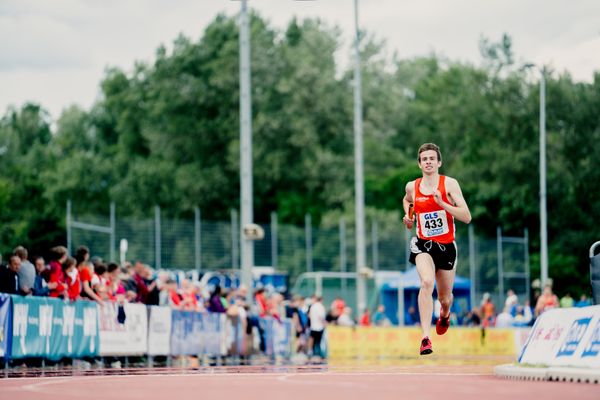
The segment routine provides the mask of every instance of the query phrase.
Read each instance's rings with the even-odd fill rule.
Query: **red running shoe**
[[[450,316],[444,318],[442,317],[439,318],[436,323],[436,332],[438,335],[442,335],[446,333],[449,328],[450,324]]]
[[[427,355],[432,353],[433,352],[432,348],[432,344],[429,338],[427,337],[426,337],[422,339],[422,340],[420,348],[420,354],[423,355]]]

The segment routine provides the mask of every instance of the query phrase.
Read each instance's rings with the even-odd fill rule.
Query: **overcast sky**
[[[63,108],[75,103],[87,109],[93,104],[106,66],[117,66],[129,71],[135,60],[151,61],[159,44],[169,45],[180,32],[196,40],[220,11],[232,16],[239,12],[241,2],[230,0],[0,0],[0,116],[9,105],[21,106],[26,101],[37,101],[57,119]],[[497,41],[504,32],[512,36],[517,59],[551,66],[560,71],[568,70],[576,80],[591,82],[594,70],[600,70],[600,0],[359,0],[360,27],[387,41],[390,51],[396,51],[401,58],[430,54],[433,50],[452,59],[480,63],[478,41],[483,36]],[[332,25],[338,25],[342,30],[346,44],[350,44],[354,27],[353,0],[249,0],[249,4],[276,27],[282,28],[294,17],[318,17]]]

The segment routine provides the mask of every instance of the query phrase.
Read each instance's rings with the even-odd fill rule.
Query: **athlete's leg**
[[[450,310],[453,300],[453,295],[452,293],[455,276],[456,266],[451,270],[446,270],[438,269],[436,272],[436,286],[438,295],[438,299],[441,305],[440,317],[447,318],[450,314]]]
[[[433,301],[432,296],[434,287],[435,269],[432,257],[426,253],[421,253],[416,256],[416,267],[420,278],[421,284],[418,296],[418,304],[420,316],[420,323],[423,335],[423,337],[429,336],[430,329],[433,310]]]

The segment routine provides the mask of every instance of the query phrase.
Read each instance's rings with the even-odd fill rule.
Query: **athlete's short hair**
[[[426,143],[422,145],[421,145],[418,151],[418,160],[420,163],[420,154],[425,151],[432,150],[436,152],[438,160],[439,161],[441,162],[442,160],[441,152],[439,146],[433,143]]]

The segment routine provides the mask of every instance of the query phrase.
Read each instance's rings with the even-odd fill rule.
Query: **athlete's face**
[[[436,151],[432,150],[427,150],[420,153],[419,158],[419,167],[423,172],[425,174],[431,174],[437,172],[440,167],[442,163],[438,159]]]

